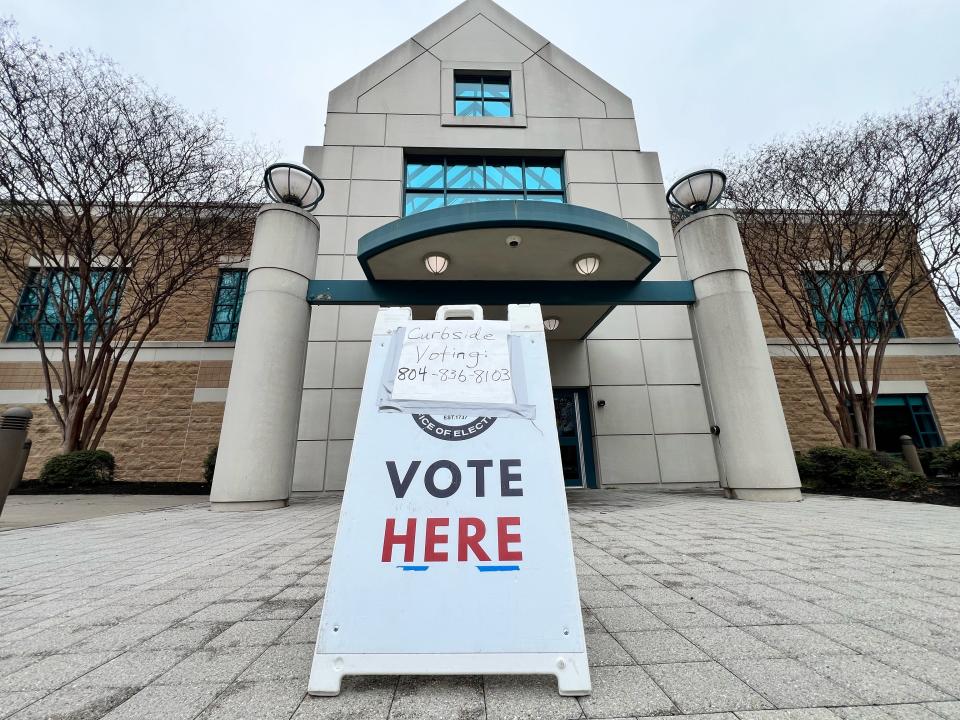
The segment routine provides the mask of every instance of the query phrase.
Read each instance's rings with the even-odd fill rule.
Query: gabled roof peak
[[[464,0],[464,1],[432,23],[414,36],[413,40],[428,50],[445,37],[478,15],[482,15],[518,40],[535,53],[550,42],[549,41],[492,0]]]
[[[602,103],[600,118],[634,118],[633,105],[628,97],[558,48],[545,38],[492,0],[465,0],[440,18],[330,92],[327,112],[353,113],[358,111],[361,96],[414,62],[439,65],[440,61],[448,58],[465,59],[457,56],[464,46],[463,34],[470,35],[477,43],[476,48],[491,50],[492,57],[475,59],[498,62],[497,54],[511,56],[499,58],[499,62],[526,63],[552,68],[552,72],[559,72]]]

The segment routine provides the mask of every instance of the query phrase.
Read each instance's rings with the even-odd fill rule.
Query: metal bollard
[[[922,466],[915,446],[911,436],[907,435],[901,435],[900,441],[904,458],[910,470],[922,476],[926,474],[925,473]]]
[[[9,409],[0,416],[0,513],[2,513],[3,507],[16,475],[20,469],[20,465],[27,433],[33,414],[29,409],[21,407],[15,407]]]
[[[22,480],[32,447],[32,440],[28,437],[23,444],[19,466],[14,474],[10,489],[12,491],[18,487]]]

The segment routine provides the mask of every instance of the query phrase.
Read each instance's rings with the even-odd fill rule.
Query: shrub
[[[960,476],[960,441],[953,444],[938,448],[933,449],[929,451],[930,457],[929,463],[931,475],[944,475],[952,477],[956,477]]]
[[[203,463],[203,473],[204,481],[209,485],[211,485],[213,480],[215,469],[217,456],[218,446],[214,446],[209,451]]]
[[[917,454],[924,472],[927,477],[934,477],[937,473],[931,466],[933,460],[937,452],[941,448],[917,448]]]
[[[929,491],[929,484],[926,478],[910,471],[907,467],[890,455],[866,450],[836,447],[816,447],[805,453],[797,453],[797,465],[803,487],[808,491],[860,496],[902,499],[922,499]]]
[[[115,461],[111,453],[104,450],[86,450],[67,453],[52,457],[44,465],[39,476],[39,482],[43,485],[53,488],[82,487],[95,486],[110,482],[114,479]]]

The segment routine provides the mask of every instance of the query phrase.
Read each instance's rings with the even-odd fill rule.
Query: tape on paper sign
[[[392,394],[392,400],[413,401],[475,403],[511,405],[515,403],[508,339],[509,323],[505,321],[456,321],[428,321],[410,324],[406,329],[400,349]]]

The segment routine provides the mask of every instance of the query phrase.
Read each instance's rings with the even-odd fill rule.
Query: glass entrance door
[[[564,483],[568,487],[596,487],[593,459],[592,436],[586,389],[564,389],[554,388],[554,403]]]

